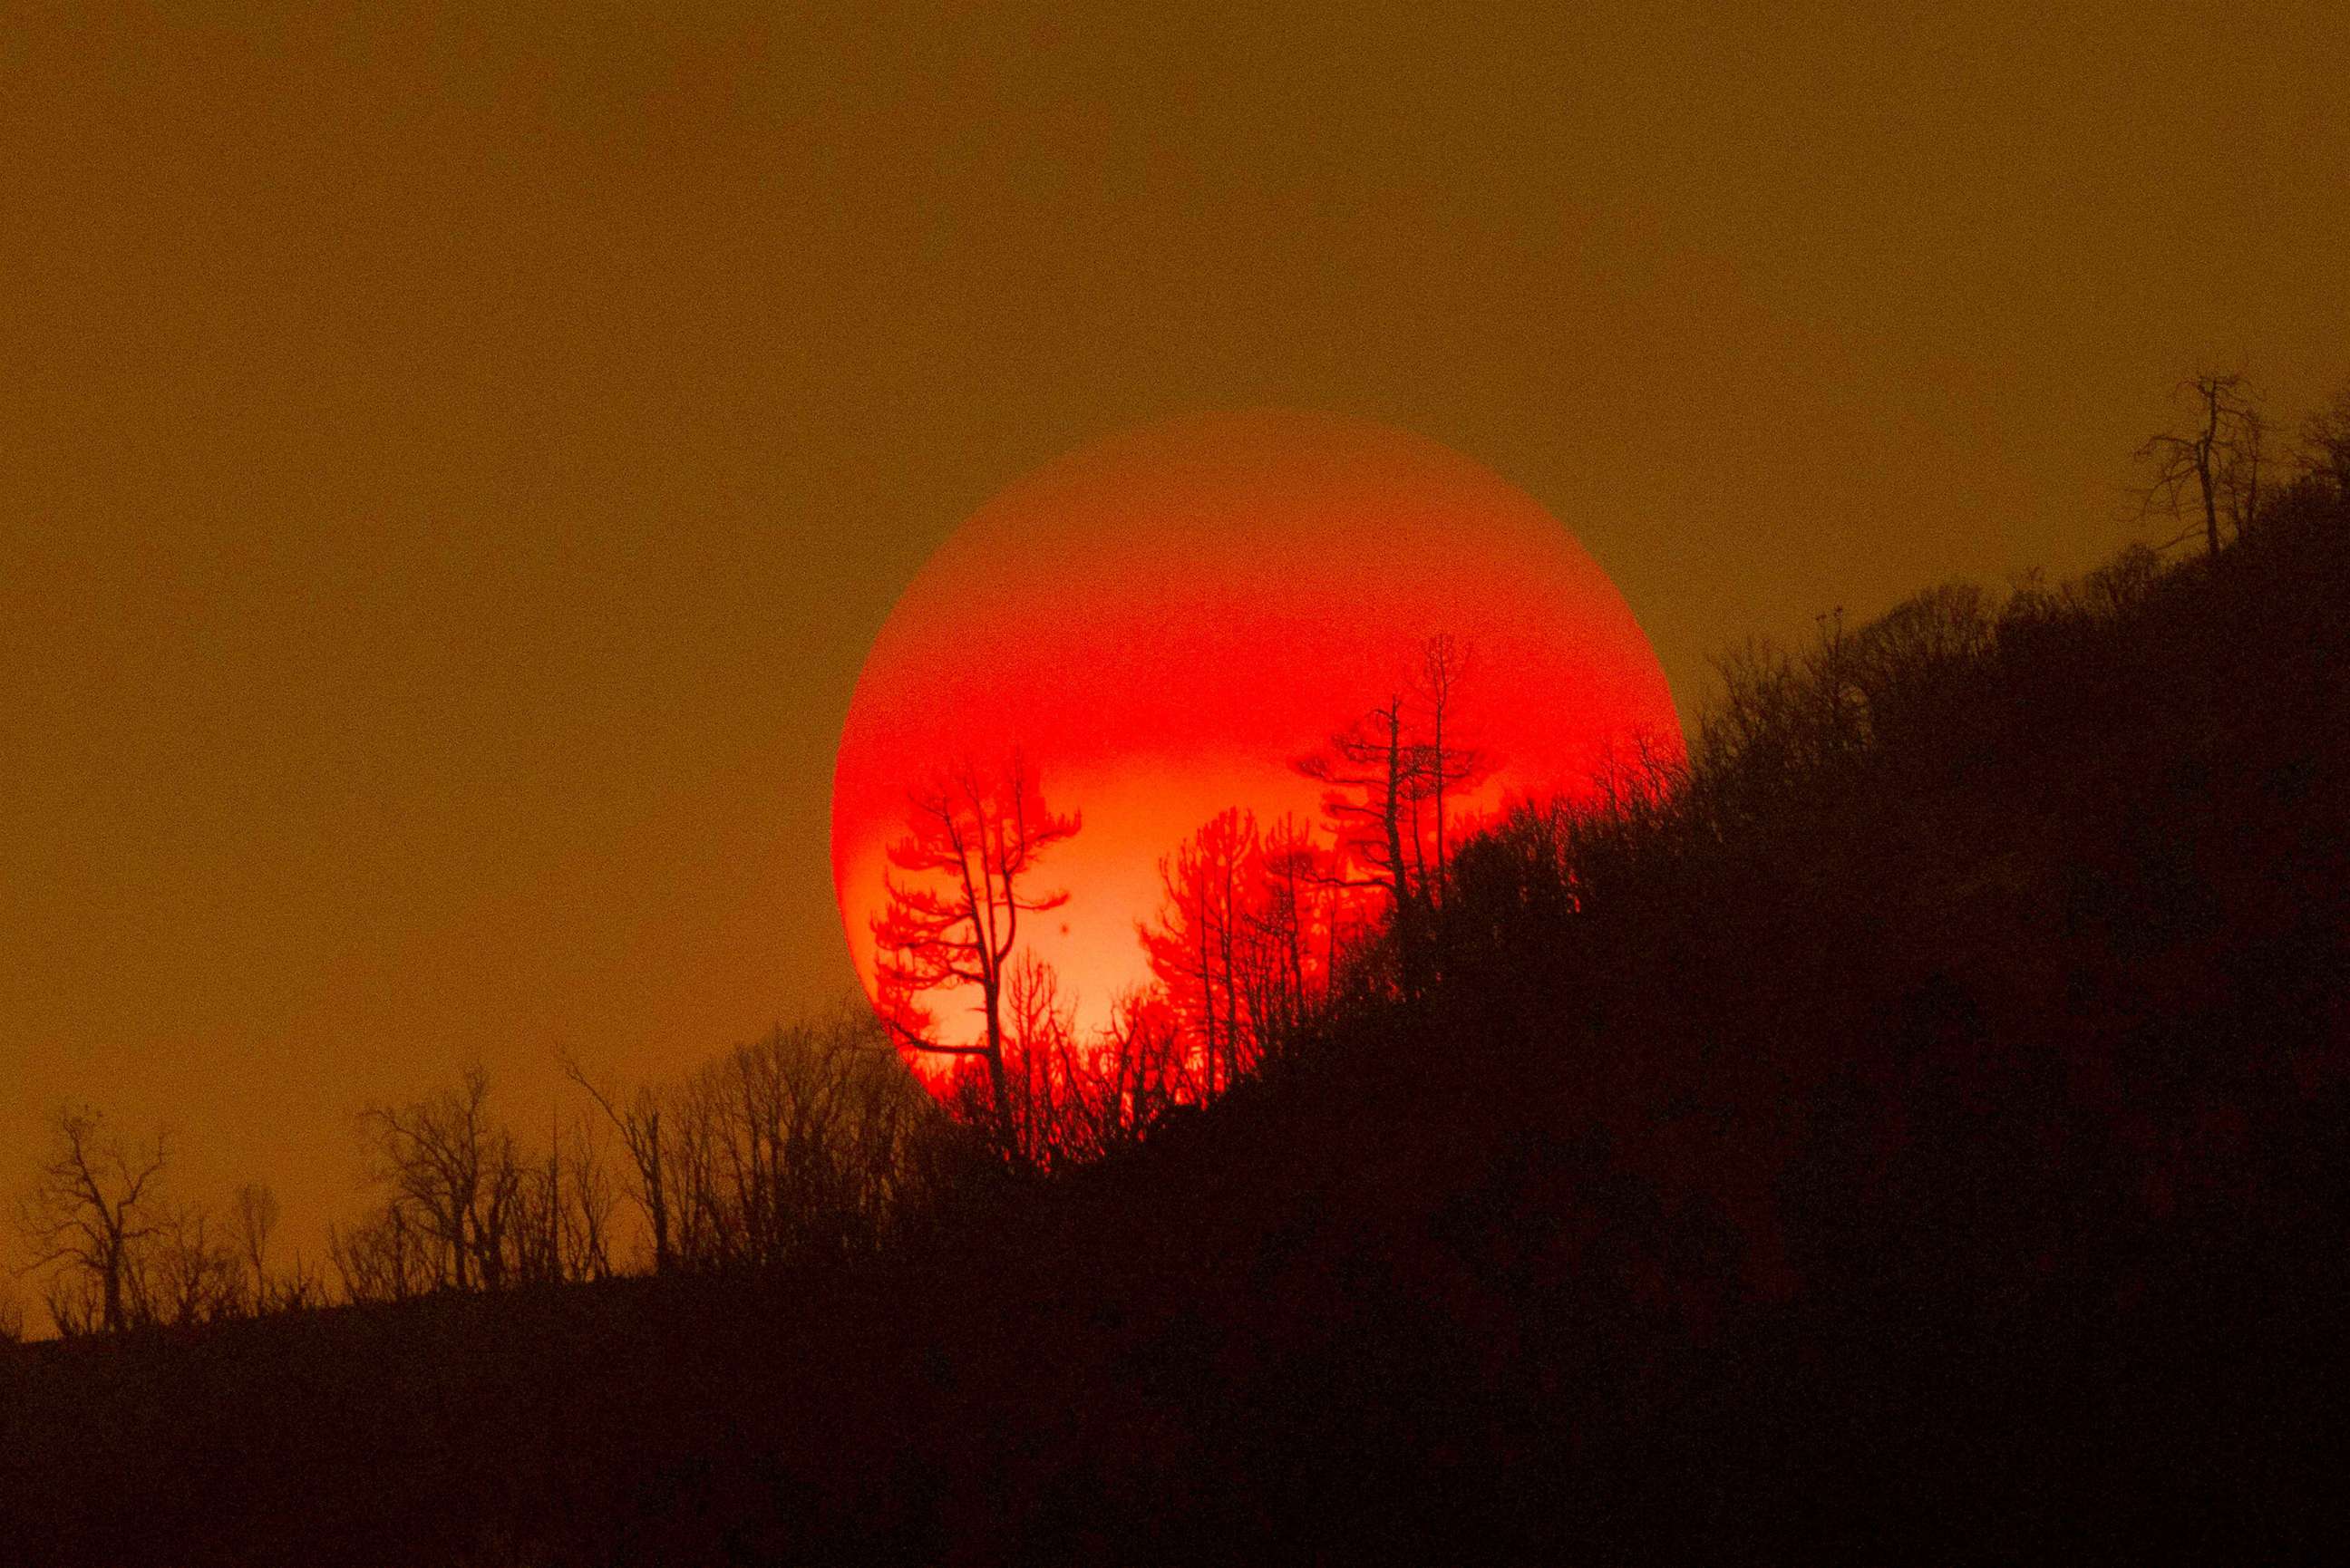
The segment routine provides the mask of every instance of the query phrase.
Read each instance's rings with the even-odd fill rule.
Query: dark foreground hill
[[[2332,1542],[2350,1293],[2350,529],[2338,496],[2302,493],[2227,553],[2164,573],[2126,561],[2069,596],[2025,592],[1995,615],[1946,592],[1791,661],[1746,660],[1694,773],[1661,802],[1633,788],[1598,817],[1523,820],[1469,850],[1411,990],[1350,1002],[1288,1064],[1126,1157],[1046,1186],[979,1195],[937,1244],[881,1267],[728,1280],[628,1281],[25,1347],[0,1355],[0,1563],[1527,1562],[2074,1555],[2262,1560],[2319,1555]]]

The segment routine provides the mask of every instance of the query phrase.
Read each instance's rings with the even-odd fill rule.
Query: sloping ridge
[[[639,1282],[233,1324],[195,1337],[57,1345],[0,1357],[0,1557],[25,1562],[1537,1561],[2179,1551],[2240,1559],[2314,1552],[2328,1535],[2326,1454],[2341,1433],[2350,1158],[2350,520],[2339,496],[2305,493],[2220,556],[2163,571],[2129,558],[2069,595],[2023,593],[1994,617],[1941,597],[1752,677],[1675,801],[1628,792],[1612,815],[1521,823],[1465,852],[1417,996],[1367,993],[1340,1008],[1280,1068],[1125,1157],[1043,1189],[983,1194],[934,1249],[881,1270],[730,1281]]]

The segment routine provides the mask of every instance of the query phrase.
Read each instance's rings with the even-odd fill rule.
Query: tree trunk
[[[1000,985],[991,981],[983,987],[987,1043],[984,1059],[988,1068],[1000,1138],[1007,1157],[1016,1165],[1024,1165],[1024,1153],[1020,1147],[1008,1090],[1008,1078],[1003,1058],[1000,1012]]]
[[[119,1241],[108,1253],[103,1276],[102,1303],[102,1328],[109,1333],[118,1332],[124,1326],[121,1282],[122,1262],[120,1244]]]

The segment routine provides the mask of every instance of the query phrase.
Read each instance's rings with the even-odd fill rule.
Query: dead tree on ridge
[[[1040,853],[1080,830],[1081,816],[1051,813],[1034,776],[1016,755],[1000,774],[985,776],[967,763],[910,794],[910,832],[887,851],[897,874],[885,876],[888,909],[872,919],[880,1014],[894,1042],[910,1053],[979,1059],[987,1072],[996,1136],[1006,1158],[1019,1164],[1022,1151],[1004,1059],[1003,995],[1023,914],[1050,910],[1067,901],[1066,891],[1037,895],[1025,886]],[[983,1029],[979,1040],[963,1044],[941,1037],[936,1017],[922,999],[931,992],[976,988]]]
[[[2208,554],[2220,550],[2222,505],[2239,534],[2257,511],[2266,426],[2240,374],[2201,374],[2179,384],[2176,390],[2193,410],[2185,430],[2156,433],[2139,447],[2136,456],[2148,472],[2148,482],[2140,492],[2142,512],[2161,511],[2176,516],[2190,499],[2199,503]]]
[[[105,1129],[100,1112],[69,1104],[57,1109],[52,1119],[53,1147],[30,1195],[19,1207],[19,1225],[34,1252],[33,1268],[63,1263],[67,1277],[52,1284],[51,1305],[61,1333],[95,1327],[105,1332],[118,1332],[129,1324],[137,1251],[163,1230],[165,1218],[155,1206],[155,1188],[168,1160],[167,1136],[159,1132],[151,1147],[136,1147]],[[97,1293],[95,1322],[87,1321],[87,1295],[77,1301],[75,1288]]]

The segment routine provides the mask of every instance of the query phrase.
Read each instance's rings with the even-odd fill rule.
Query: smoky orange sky
[[[219,1202],[238,1179],[272,1180],[314,1258],[325,1218],[357,1205],[356,1106],[421,1092],[478,1059],[526,1132],[553,1103],[558,1044],[618,1080],[671,1074],[853,982],[827,862],[830,767],[858,669],[897,596],[956,524],[1024,472],[1111,432],[1214,408],[1317,408],[1415,431],[1492,470],[1572,527],[1650,634],[1684,713],[1701,704],[1709,653],[1754,629],[1793,637],[1834,606],[1864,617],[1931,580],[2080,569],[2132,536],[2127,459],[2182,373],[2241,368],[2287,421],[2350,376],[2350,130],[2341,78],[2350,28],[2338,5],[1813,6],[981,7],[421,7],[12,6],[0,31],[0,1186],[28,1181],[47,1108],[77,1096],[133,1128],[179,1128],[178,1195]]]

